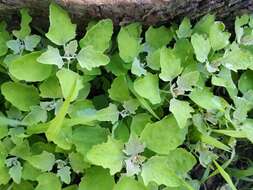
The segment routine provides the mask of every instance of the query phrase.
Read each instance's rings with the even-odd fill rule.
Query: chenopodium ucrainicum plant
[[[246,15],[236,18],[234,41],[222,22],[216,21],[213,15],[207,15],[193,26],[188,18],[184,18],[180,25],[150,27],[144,32],[140,23],[133,23],[121,27],[118,33],[114,32],[112,20],[107,19],[89,22],[85,34],[80,40],[76,36],[76,24],[73,24],[67,12],[55,4],[51,4],[49,16],[50,25],[47,33],[42,35],[36,30],[30,27],[31,17],[26,9],[22,9],[20,29],[8,33],[5,22],[0,23],[0,83],[1,87],[0,106],[0,189],[55,190],[191,190],[199,190],[210,177],[220,174],[225,180],[220,179],[221,188],[242,189],[253,183],[243,181],[247,176],[252,175],[252,158],[243,152],[244,148],[252,151],[253,133],[253,122],[252,118],[253,96],[253,17]],[[244,163],[245,167],[239,167],[240,163]]]

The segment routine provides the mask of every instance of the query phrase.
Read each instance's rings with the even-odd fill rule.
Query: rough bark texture
[[[140,21],[148,25],[153,24],[168,23],[173,20],[174,21],[181,20],[184,16],[188,16],[193,20],[198,18],[208,13],[216,13],[218,19],[222,20],[228,23],[235,15],[239,15],[245,12],[253,12],[253,0],[56,0],[54,1],[67,9],[71,14],[75,22],[84,24],[88,21],[92,19],[111,18],[115,24],[122,24],[134,21]],[[15,20],[13,15],[16,15],[17,10],[23,7],[29,7],[34,18],[34,23],[38,25],[45,25],[49,22],[47,18],[48,12],[48,5],[51,0],[0,0],[0,16]]]

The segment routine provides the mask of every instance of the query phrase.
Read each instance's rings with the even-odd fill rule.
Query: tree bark
[[[231,21],[237,15],[247,12],[253,12],[253,0],[54,0],[59,4],[67,10],[68,10],[72,17],[74,22],[85,24],[92,19],[111,18],[117,26],[128,22],[137,21],[141,22],[146,25],[166,23],[170,23],[172,20],[175,21],[182,20],[183,16],[187,16],[193,20],[195,20],[208,13],[215,13],[218,19],[226,22],[227,23]],[[51,0],[0,0],[0,17],[8,17],[13,23],[13,15],[16,15],[18,9],[24,7],[28,7],[34,18],[33,22],[37,25],[43,26],[48,24],[48,6]]]

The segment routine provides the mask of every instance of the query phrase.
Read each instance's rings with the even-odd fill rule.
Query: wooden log
[[[253,12],[253,0],[55,0],[55,2],[59,4],[67,10],[68,10],[72,17],[74,22],[86,24],[90,20],[94,19],[111,18],[117,26],[128,22],[137,21],[147,25],[165,23],[181,20],[185,16],[187,16],[193,20],[195,20],[208,13],[215,13],[218,19],[226,22],[230,22],[237,15],[247,12]],[[35,24],[40,26],[48,24],[48,6],[51,0],[0,0],[0,17],[9,17],[9,20],[13,21],[18,9],[25,7],[29,8],[32,15],[33,15]]]

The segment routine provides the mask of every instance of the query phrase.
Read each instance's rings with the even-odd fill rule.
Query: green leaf
[[[25,159],[29,156],[31,155],[29,143],[27,140],[23,140],[25,141],[21,142],[11,149],[9,153],[10,154],[17,157],[24,159]]]
[[[14,30],[13,33],[14,36],[19,39],[23,39],[30,34],[31,30],[30,26],[29,25],[32,20],[32,17],[29,15],[28,10],[29,9],[22,9],[20,10],[21,18],[20,30]]]
[[[12,75],[19,80],[24,80],[28,82],[31,82],[42,81],[49,77],[52,71],[52,67],[49,65],[45,65],[38,62],[37,59],[41,54],[40,52],[32,52],[34,53],[27,54],[23,56],[19,57],[13,61],[11,63],[9,66],[9,71],[11,75]]]
[[[208,14],[204,16],[195,24],[193,31],[195,32],[193,33],[205,34],[209,34],[210,29],[213,24],[215,21],[215,16],[212,14]]]
[[[171,81],[177,76],[181,73],[182,69],[181,66],[181,62],[179,58],[177,57],[172,49],[169,49],[165,47],[163,47],[160,52],[160,58],[161,72],[159,75],[160,79],[167,82],[167,81]]]
[[[55,158],[54,154],[46,152],[47,151],[43,151],[41,154],[37,155],[33,155],[27,158],[27,161],[34,167],[38,169],[39,169],[44,172],[49,171],[51,171],[53,167],[53,166],[55,163]]]
[[[106,129],[99,127],[83,127],[83,126],[76,128],[73,132],[72,141],[75,146],[77,151],[81,153],[84,157],[86,159],[87,159],[86,157],[89,150],[95,145],[100,144],[107,141],[108,132]]]
[[[146,113],[139,113],[141,114],[136,114],[132,119],[130,127],[132,133],[134,133],[138,135],[139,136],[145,127],[146,124],[151,122],[151,115],[150,115]]]
[[[36,181],[36,179],[41,173],[42,172],[38,169],[32,166],[29,162],[25,162],[23,166],[22,177],[22,179],[27,180]]]
[[[191,42],[194,49],[195,54],[198,61],[202,63],[208,60],[208,55],[211,49],[211,46],[209,40],[207,39],[202,35],[196,33],[191,36]]]
[[[129,156],[135,156],[143,152],[144,152],[145,147],[141,142],[138,137],[135,133],[131,133],[131,135],[127,143],[125,143],[125,148],[124,152]]]
[[[42,174],[37,178],[38,184],[35,189],[36,190],[47,190],[45,189],[51,190],[49,189],[56,190],[61,190],[61,184],[59,179],[55,174],[51,173],[44,173]]]
[[[244,93],[248,92],[249,90],[253,90],[253,71],[249,70],[246,71],[241,75],[239,80],[238,83],[238,87],[241,92]]]
[[[118,172],[122,169],[124,156],[123,151],[122,153],[123,147],[123,143],[120,141],[114,139],[109,136],[108,137],[108,141],[105,143],[94,145],[90,151],[88,152],[87,157],[90,162],[95,165],[101,166],[104,168],[109,168],[110,170],[110,174],[113,175]]]
[[[46,37],[52,41],[54,43],[58,45],[63,45],[74,38],[75,38],[76,34],[75,32],[76,30],[76,25],[71,23],[71,20],[67,12],[61,8],[61,7],[54,3],[51,3],[50,6],[50,11],[49,15],[50,25],[48,32],[47,34],[46,32]]]
[[[39,94],[36,89],[35,87],[24,84],[11,82],[7,82],[1,85],[1,91],[5,98],[7,100],[13,105],[19,109],[23,111],[29,111],[31,106],[34,106],[38,104],[39,102]]]
[[[10,176],[8,172],[8,168],[4,166],[5,167],[0,167],[0,185],[4,185],[8,183],[10,179]]]
[[[161,49],[158,49],[152,52],[149,52],[147,58],[146,56],[147,66],[150,68],[154,70],[160,70],[160,55]]]
[[[8,52],[8,48],[6,44],[9,39],[10,39],[10,35],[9,34],[6,30],[6,23],[4,22],[0,22],[0,57],[4,55]]]
[[[117,37],[119,52],[119,54],[123,61],[128,62],[132,62],[138,55],[141,50],[140,40],[141,28],[140,24],[136,23],[133,23],[127,26],[121,27],[120,31]]]
[[[158,49],[168,44],[169,44],[173,37],[171,30],[170,30],[164,26],[163,26],[156,28],[152,27],[154,26],[150,26],[146,32],[145,35],[145,39],[147,44],[153,49]],[[162,39],[161,37],[162,35]]]
[[[67,69],[63,68],[64,69],[59,70],[56,74],[57,77],[60,83],[60,84],[62,91],[63,96],[66,100],[71,94],[71,101],[75,100],[77,98],[79,91],[83,88],[83,84],[81,78],[79,74]]]
[[[103,187],[103,190],[112,190],[114,186],[114,180],[112,176],[110,175],[109,170],[101,168],[102,167],[100,167],[95,166],[88,169],[85,176],[82,179],[79,185],[79,190],[101,190],[101,187]]]
[[[26,49],[28,51],[34,51],[34,47],[35,49],[36,47],[39,43],[41,39],[41,37],[37,35],[28,35],[30,36],[26,36],[24,39],[25,50]]]
[[[230,70],[224,67],[222,67],[218,75],[213,75],[212,78],[212,84],[218,86],[222,86],[226,88],[231,98],[235,97],[237,95],[238,91],[236,87],[232,78],[232,74]],[[240,84],[240,79],[239,82]],[[239,88],[240,90],[240,87]]]
[[[63,60],[58,49],[51,46],[48,46],[48,49],[37,58],[37,61],[41,63],[51,65],[55,65],[59,68],[62,68],[64,64]]]
[[[210,28],[209,34],[209,38],[212,49],[215,51],[225,48],[229,43],[230,33],[226,32],[224,32],[225,28],[225,25],[221,22],[215,22]]]
[[[44,98],[61,98],[62,96],[62,92],[60,84],[56,76],[52,76],[42,82],[39,86],[40,94],[41,97]]]
[[[237,72],[237,70],[245,70],[250,67],[251,68],[252,68],[252,64],[251,64],[253,60],[253,56],[251,52],[250,52],[245,49],[240,48],[238,45],[233,44],[225,53],[223,57],[218,60],[220,64],[224,65],[224,66],[230,70]]]
[[[235,27],[236,39],[238,43],[241,43],[241,39],[244,34],[244,30],[242,26],[247,24],[249,20],[249,16],[247,15],[243,15],[240,17],[236,17],[235,23]]]
[[[90,167],[89,163],[85,162],[83,157],[82,154],[75,152],[71,152],[69,155],[69,162],[73,171],[77,173],[82,173],[86,168]]]
[[[135,190],[147,190],[147,188],[141,183],[133,179],[134,178],[126,177],[125,176],[121,178],[118,183],[114,186],[113,190],[130,190],[128,189]]]
[[[101,20],[90,28],[89,29],[86,33],[84,37],[81,39],[79,43],[81,48],[88,46],[94,46],[92,47],[98,51],[99,51],[103,52],[109,48],[112,35],[113,31],[113,24],[111,20],[109,19],[103,19],[105,20]]]
[[[214,160],[213,161],[214,163],[217,168],[222,176],[229,185],[232,190],[237,190],[237,189],[233,183],[228,173]]]
[[[197,85],[198,79],[199,81],[200,73],[197,71],[191,71],[193,72],[188,72],[184,73],[180,76],[177,79],[177,86],[178,86],[177,88],[181,91],[192,91],[193,88],[192,87]]]
[[[31,183],[27,181],[21,181],[21,183],[19,184],[14,184],[12,187],[13,190],[34,190],[34,188],[32,184],[33,183]]]
[[[166,116],[168,117],[165,117],[161,120],[157,122],[153,123],[148,123],[145,127],[141,134],[141,140],[147,148],[159,154],[169,154],[170,151],[175,149],[184,142],[186,133],[187,133],[187,128],[183,128],[183,129],[179,128],[175,119],[171,116]]]
[[[220,97],[213,95],[207,87],[206,87],[202,89],[200,88],[194,88],[194,89],[190,94],[189,96],[191,100],[201,107],[208,110],[224,110],[225,105],[224,107],[225,102],[224,102],[225,100]]]
[[[180,38],[186,38],[191,36],[192,29],[191,28],[192,26],[190,22],[190,19],[185,17],[181,23],[178,30],[177,29],[176,33],[179,39]]]
[[[174,116],[177,121],[179,127],[182,128],[186,127],[187,126],[187,122],[189,118],[193,118],[192,117],[191,113],[195,111],[194,110],[189,104],[187,101],[181,101],[174,98],[170,100],[170,106],[169,108],[171,112],[172,112]]]
[[[185,180],[184,182],[184,177],[186,176],[188,171],[192,169],[195,164],[197,163],[195,157],[184,149],[183,148],[179,148],[174,150],[167,156],[154,156],[149,159],[143,166],[143,169],[141,175],[143,178],[145,186],[146,185],[153,181],[154,182],[155,182],[159,185],[165,185],[170,187],[174,187],[183,186],[187,189],[193,190],[193,189]]]
[[[191,153],[186,150],[182,148],[178,148],[174,150],[168,155],[167,165],[168,163],[169,168],[175,172],[177,176],[185,177],[187,174],[187,172],[191,170],[197,162],[195,158]],[[181,159],[178,159],[179,158]]]
[[[159,185],[165,185],[171,187],[176,187],[181,185],[181,182],[177,176],[167,163],[168,163],[168,158],[165,156],[152,156],[143,166],[141,175],[143,179],[145,185],[147,185],[151,182],[154,182],[158,184]]]
[[[104,52],[100,51],[99,51],[92,47],[92,46],[89,46],[82,48],[80,52],[78,53],[77,58],[78,62],[82,68],[84,68],[88,70],[90,70],[97,67],[102,66],[103,66],[107,65],[110,61],[109,57],[102,53]]]
[[[134,89],[138,95],[149,100],[152,104],[157,104],[161,102],[161,99],[159,89],[159,83],[157,75],[151,74],[152,73],[147,73],[147,75],[140,78],[137,78],[134,82],[133,87],[134,85]],[[147,93],[148,92],[150,93]]]
[[[47,120],[47,111],[43,109],[39,106],[33,106],[29,109],[31,109],[31,112],[29,113],[24,117],[22,122],[26,124],[27,125],[32,125],[36,124],[40,122],[46,122]]]
[[[126,101],[130,99],[130,94],[128,88],[127,80],[126,80],[125,76],[118,76],[118,77],[114,79],[111,85],[111,88],[108,90],[109,96],[111,99],[117,101],[122,102]]]
[[[213,146],[222,150],[228,151],[229,153],[230,149],[227,145],[226,145],[219,141],[215,138],[207,135],[202,134],[200,138],[201,138],[201,141],[209,145]]]
[[[95,120],[102,121],[111,121],[109,122],[114,123],[118,121],[119,116],[119,112],[116,105],[110,103],[109,106],[96,112],[95,118],[97,119]]]

